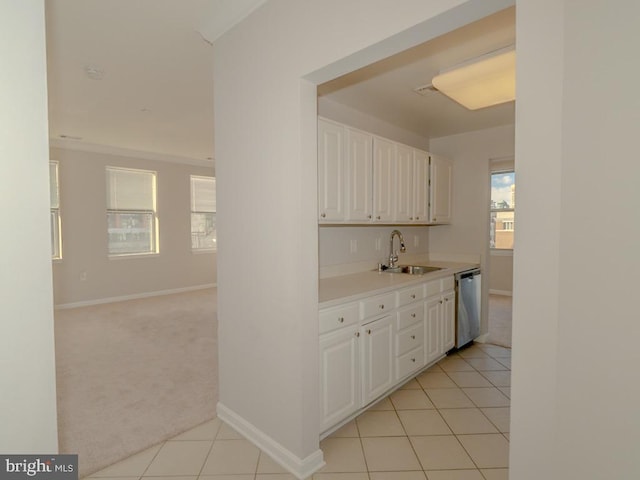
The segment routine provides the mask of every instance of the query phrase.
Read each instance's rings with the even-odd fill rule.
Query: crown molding
[[[201,159],[171,155],[155,152],[142,151],[109,145],[96,144],[74,140],[54,138],[50,138],[49,145],[52,148],[58,148],[71,150],[120,156],[173,163],[184,164],[215,168],[215,162],[212,160]]]

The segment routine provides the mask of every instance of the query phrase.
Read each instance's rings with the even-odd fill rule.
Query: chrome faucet
[[[398,260],[398,252],[394,252],[393,244],[394,236],[398,236],[400,244],[400,252],[404,253],[406,250],[403,237],[399,230],[393,230],[390,235],[390,248],[389,261],[388,268],[395,268]]]

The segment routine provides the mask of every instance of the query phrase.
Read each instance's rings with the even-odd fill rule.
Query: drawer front
[[[413,305],[400,309],[397,314],[397,330],[399,331],[404,329],[412,325],[422,321],[424,317],[424,305],[422,302],[416,305]]]
[[[322,334],[338,329],[342,327],[358,323],[358,303],[351,303],[353,304],[344,305],[320,311],[319,318],[319,333]]]
[[[427,282],[425,285],[425,289],[426,297],[430,297],[435,295],[439,295],[441,290],[441,281],[439,280],[434,280]]]
[[[448,291],[450,290],[454,290],[455,286],[455,278],[452,276],[448,277],[446,277],[442,279],[441,280],[441,286],[442,292]]]
[[[424,341],[424,323],[419,323],[401,332],[396,335],[396,355],[402,355],[410,351],[423,345]]]
[[[424,350],[422,346],[396,358],[396,380],[399,380],[410,375],[424,366]]]
[[[360,302],[360,318],[363,319],[387,313],[391,311],[395,308],[395,292],[390,292],[390,293],[379,295],[365,299]]]
[[[407,305],[413,302],[418,301],[424,298],[424,288],[423,283],[419,285],[415,286],[401,290],[397,292],[397,307]]]

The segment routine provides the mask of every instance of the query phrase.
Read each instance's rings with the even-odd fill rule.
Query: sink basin
[[[386,269],[385,272],[396,273],[403,273],[411,275],[421,275],[441,270],[443,269],[440,267],[429,266],[421,265],[400,265],[393,268]]]

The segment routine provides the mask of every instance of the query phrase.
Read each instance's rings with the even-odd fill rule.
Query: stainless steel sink
[[[411,275],[421,275],[437,271],[442,270],[442,267],[438,267],[422,265],[400,265],[393,268],[388,268],[384,271],[391,273],[403,273]]]

